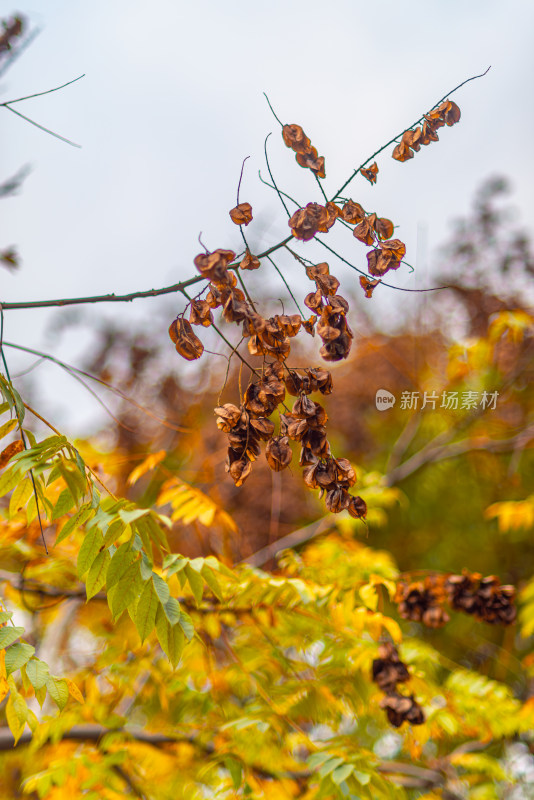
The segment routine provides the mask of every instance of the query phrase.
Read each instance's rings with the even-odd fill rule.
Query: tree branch
[[[217,752],[214,744],[200,742],[196,735],[184,733],[171,736],[139,730],[134,731],[121,728],[112,729],[97,725],[81,725],[73,727],[62,734],[61,739],[80,742],[98,743],[107,733],[121,733],[128,739],[157,747],[184,742],[189,743],[200,749],[208,756]],[[378,771],[388,776],[394,781],[408,788],[428,788],[442,786],[446,780],[445,776],[438,771],[394,761],[384,761],[377,764]],[[259,776],[268,779],[311,779],[316,773],[306,769],[299,771],[283,771],[269,770],[262,766],[251,764],[244,764]],[[16,743],[10,730],[6,727],[0,729],[0,751],[8,751],[28,744],[32,741],[33,733],[25,730]]]
[[[530,426],[515,436],[507,439],[495,440],[489,440],[485,438],[464,439],[457,442],[435,446],[428,446],[424,448],[390,472],[386,477],[386,485],[392,486],[408,477],[427,464],[452,458],[471,452],[482,451],[501,453],[512,451],[517,446],[524,447],[534,439],[534,426]]]

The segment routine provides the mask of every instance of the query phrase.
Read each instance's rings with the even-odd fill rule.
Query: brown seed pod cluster
[[[389,722],[395,727],[400,727],[405,721],[415,725],[422,724],[425,720],[424,712],[412,695],[408,696],[400,694],[397,690],[397,684],[406,682],[410,677],[406,664],[402,662],[395,646],[388,642],[380,645],[378,653],[379,657],[372,662],[372,679],[386,695],[379,705],[386,711]]]
[[[292,149],[296,154],[296,160],[299,165],[304,168],[309,168],[319,178],[325,178],[325,160],[323,156],[319,156],[316,148],[312,146],[310,139],[306,136],[301,126],[295,124],[283,125],[282,132],[282,136],[286,146]]]
[[[325,262],[315,265],[306,267],[307,276],[316,283],[316,291],[308,294],[304,301],[306,306],[318,316],[316,331],[323,343],[319,353],[325,361],[337,361],[348,357],[352,344],[353,334],[347,321],[346,317],[349,307],[348,302],[342,297],[336,294],[339,286],[339,280],[329,272],[329,265]]]
[[[397,585],[397,591],[394,599],[398,606],[399,616],[412,621],[423,622],[427,627],[438,628],[446,624],[450,619],[442,605],[445,600],[444,583],[442,576],[427,576],[424,580],[411,583],[400,581]]]
[[[464,571],[462,575],[451,575],[446,579],[445,587],[451,608],[474,616],[478,619],[493,624],[511,625],[515,620],[517,615],[517,610],[514,604],[515,592],[515,587],[511,585],[501,585],[499,579],[495,576],[482,577],[479,573],[469,573]]]
[[[422,126],[405,131],[400,142],[393,150],[392,157],[401,162],[411,159],[420,149],[421,145],[427,145],[438,140],[437,130],[445,125],[450,127],[460,120],[461,114],[458,105],[450,100],[446,100],[425,115]]]
[[[304,467],[304,482],[311,489],[319,489],[321,498],[325,494],[326,506],[334,514],[346,509],[353,518],[365,518],[367,507],[361,497],[351,495],[348,490],[356,481],[355,471],[347,459],[335,459],[332,455],[326,433],[327,414],[323,407],[309,398],[309,394],[318,391],[324,395],[329,394],[333,388],[331,373],[321,368],[309,368],[302,371],[290,370],[277,360],[264,366],[260,380],[250,383],[245,393],[243,404],[239,407],[229,403],[216,408],[218,428],[227,433],[229,445],[225,469],[239,487],[251,472],[252,464],[260,453],[260,439],[267,442],[265,454],[268,465],[274,471],[281,471],[291,464],[292,454],[290,439],[301,444],[300,466]],[[269,418],[284,401],[287,392],[297,398],[291,411],[280,414],[280,432],[275,436],[275,425]]]
[[[479,574],[465,571],[460,575],[427,576],[424,580],[410,583],[403,581],[398,582],[395,598],[400,616],[406,619],[421,622],[429,627],[438,628],[447,623],[450,618],[443,606],[447,602],[452,610],[473,615],[476,619],[494,624],[508,625],[515,621],[517,612],[514,605],[515,589],[512,585],[501,585],[499,579],[494,576],[483,577]]]

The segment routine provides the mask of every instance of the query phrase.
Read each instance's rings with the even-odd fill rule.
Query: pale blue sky
[[[199,251],[198,232],[209,247],[239,247],[239,232],[229,219],[242,159],[249,154],[241,197],[252,202],[257,219],[249,229],[252,241],[268,245],[287,235],[287,222],[277,199],[257,181],[258,168],[264,175],[263,140],[269,130],[272,165],[280,185],[305,203],[320,198],[309,173],[297,168],[262,97],[265,90],[283,122],[300,122],[327,162],[327,195],[368,155],[415,120],[452,87],[492,65],[488,76],[461,89],[454,98],[463,111],[460,125],[440,131],[440,141],[423,150],[411,161],[401,165],[384,153],[379,159],[379,182],[373,188],[359,176],[349,191],[354,200],[394,220],[417,272],[394,275],[401,285],[420,286],[432,279],[428,269],[433,249],[446,238],[449,220],[467,211],[476,188],[492,173],[509,175],[524,224],[532,230],[533,162],[531,145],[534,5],[524,0],[417,1],[407,4],[350,0],[269,3],[153,0],[150,4],[127,0],[48,0],[44,3],[22,1],[16,6],[0,3],[3,18],[18,10],[43,31],[0,82],[1,100],[45,90],[86,72],[86,78],[61,92],[21,104],[17,109],[83,145],[81,150],[68,147],[4,111],[2,119],[2,179],[28,162],[34,168],[18,197],[3,201],[0,245],[17,244],[24,264],[19,274],[2,273],[3,301],[138,290],[166,285],[193,274],[192,259]],[[43,331],[57,311],[31,312],[6,312],[6,337],[34,347],[43,343]],[[106,312],[138,319],[150,313],[149,300]],[[365,267],[365,249],[350,241],[345,255]],[[67,410],[45,386],[43,399],[68,420]],[[426,230],[427,256],[417,264],[417,235]],[[407,297],[398,292],[395,299],[377,299],[376,315]],[[353,272],[332,265],[342,283],[356,280]],[[75,359],[79,342],[62,343],[62,354]]]

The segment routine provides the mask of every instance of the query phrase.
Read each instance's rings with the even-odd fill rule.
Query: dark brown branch
[[[29,301],[0,303],[0,308],[7,310],[26,309],[75,305],[92,303],[113,302],[129,302],[136,299],[152,297],[173,293],[181,292],[189,286],[194,285],[205,279],[199,275],[164,288],[133,292],[125,295],[110,294],[86,297],[65,298],[52,300]],[[279,249],[293,239],[292,235],[256,256],[260,259]],[[239,264],[228,267],[236,270]]]

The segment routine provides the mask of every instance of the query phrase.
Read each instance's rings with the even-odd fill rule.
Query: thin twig
[[[191,433],[192,429],[176,425],[165,420],[144,407],[138,403],[117,387],[92,374],[60,360],[50,354],[10,342],[4,341],[3,345],[39,356],[41,360],[48,360],[62,368],[70,374],[77,373],[98,383],[106,388],[154,420],[174,431],[185,433]],[[128,430],[132,430],[123,423],[119,421],[120,425]],[[85,383],[82,384],[93,394],[94,394]]]
[[[283,124],[278,117],[275,112],[267,95],[264,91],[263,93],[264,95],[271,111],[273,115],[282,128]]]
[[[267,144],[268,140],[272,133],[269,133],[265,139],[264,146],[264,150],[267,168],[272,182],[278,195],[281,202],[288,216],[291,217],[291,215],[278,188],[270,167],[267,150]]]
[[[274,267],[284,284],[295,304],[302,318],[305,316],[296,299],[290,287],[283,274],[279,268],[270,256],[267,256],[268,259]]]
[[[76,148],[81,148],[81,145],[76,143],[73,141],[66,138],[46,127],[40,124],[23,114],[19,112],[14,109],[9,105],[4,103],[3,107],[15,114],[36,127],[41,130],[62,141]]]

